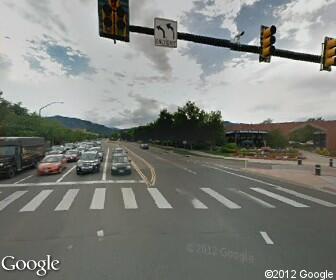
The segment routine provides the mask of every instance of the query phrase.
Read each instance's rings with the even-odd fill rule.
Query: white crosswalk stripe
[[[71,189],[69,190],[68,190],[61,201],[55,209],[55,211],[65,211],[69,210],[79,191],[79,189]]]
[[[90,209],[97,210],[105,209],[104,208],[105,200],[106,188],[96,188],[91,202]]]
[[[28,192],[26,191],[17,191],[13,193],[4,199],[0,201],[0,211],[2,211],[4,209],[10,204],[22,196],[26,193]]]
[[[323,200],[306,195],[292,190],[286,189],[281,187],[277,187],[276,189],[281,191],[306,200],[322,205],[328,207],[336,207],[336,204],[331,203]]]
[[[191,201],[192,204],[195,209],[208,209],[208,207],[202,202],[196,198],[192,198]]]
[[[157,188],[147,188],[154,201],[158,208],[163,209],[171,209],[172,207],[169,203]]]
[[[237,192],[250,199],[253,201],[254,201],[264,207],[269,208],[275,208],[275,206],[254,196],[243,191],[240,190],[238,191]]]
[[[298,202],[288,198],[272,192],[268,191],[264,189],[258,188],[250,188],[253,190],[257,192],[265,195],[272,198],[295,207],[302,208],[309,207],[309,206]]]
[[[302,200],[306,200],[326,207],[336,207],[336,204],[292,190],[279,187],[273,188],[276,191],[287,193],[289,196],[284,196],[267,189],[253,187],[249,189],[256,194],[254,194],[238,189],[229,189],[261,206],[267,208],[276,208],[276,206],[258,197],[263,194],[270,199],[273,199],[294,207],[303,208],[311,207],[298,201]],[[22,199],[20,205],[19,212],[32,212],[38,210],[42,204],[53,203],[48,197],[53,195],[54,189],[42,190],[29,199],[26,198],[29,191],[16,191],[0,200],[0,211],[5,210],[5,208],[23,196],[28,200],[22,205]],[[54,211],[64,212],[68,211],[74,207],[74,202],[79,198],[80,188],[66,190],[62,197],[57,201],[57,205]],[[152,205],[160,209],[170,209],[174,208],[158,188],[148,188],[140,190],[148,193],[152,199]],[[139,209],[138,200],[132,187],[121,187],[120,190],[124,209]],[[107,188],[94,188],[93,192],[88,210],[103,210],[105,206]],[[244,205],[239,205],[211,188],[207,187],[199,189],[229,209],[240,209]],[[182,196],[184,201],[188,202],[193,209],[208,209],[208,206],[200,200],[190,191],[180,189],[176,189],[178,195]],[[291,195],[301,199],[297,201],[289,198]],[[4,195],[3,191],[0,195]]]
[[[35,196],[32,200],[21,209],[20,212],[28,212],[35,211],[42,203],[53,191],[54,190],[42,190],[39,194]]]
[[[131,189],[133,188],[123,188],[121,189],[124,203],[125,208],[128,209],[137,209],[138,207],[133,190]]]
[[[214,198],[225,206],[229,208],[230,209],[239,209],[242,207],[232,201],[228,199],[222,195],[210,188],[202,188],[200,189]]]

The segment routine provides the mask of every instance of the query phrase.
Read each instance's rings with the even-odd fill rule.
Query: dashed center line
[[[260,233],[264,240],[267,245],[274,245],[274,243],[267,233],[268,232],[262,231],[260,231]]]

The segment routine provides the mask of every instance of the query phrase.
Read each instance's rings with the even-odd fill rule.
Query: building
[[[230,124],[225,126],[226,134],[229,142],[234,142],[241,146],[245,146],[253,141],[253,146],[259,147],[264,146],[265,142],[265,137],[270,131],[277,130],[281,131],[287,138],[294,132],[309,125],[317,130],[314,133],[313,138],[314,146],[322,148],[326,148],[330,150],[336,150],[336,120],[331,121],[318,121],[296,122],[277,123],[263,124]]]

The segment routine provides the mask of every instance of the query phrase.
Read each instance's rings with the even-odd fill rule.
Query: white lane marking
[[[69,210],[71,206],[79,191],[79,189],[72,189],[68,190],[61,201],[55,209],[55,211],[65,211]]]
[[[34,176],[32,175],[30,175],[26,177],[14,183],[14,184],[18,184]]]
[[[258,188],[250,188],[253,190],[260,193],[272,198],[273,198],[282,202],[290,205],[295,207],[302,208],[309,207],[309,206],[298,202],[280,195],[275,193],[273,193],[264,189]]]
[[[169,163],[174,166],[183,170],[194,175],[198,175],[196,174],[198,173],[188,168],[174,162],[170,160],[166,159],[163,158],[158,156],[153,156],[156,158],[162,161],[168,162]]]
[[[103,171],[102,180],[105,181],[106,181],[107,168],[109,153],[109,149],[108,147],[107,153],[105,159],[104,167]]]
[[[274,243],[267,233],[268,232],[260,231],[260,233],[267,245],[274,245]]]
[[[157,188],[147,188],[148,192],[149,192],[158,208],[163,209],[171,209],[172,207]]]
[[[190,199],[191,203],[195,209],[208,209],[208,207],[202,202],[195,197],[191,194],[188,192],[184,190],[182,190],[178,188],[176,188],[176,191],[181,194],[185,196]]]
[[[105,209],[104,208],[105,201],[105,197],[106,189],[104,188],[96,188],[91,202],[90,209],[97,210]]]
[[[143,184],[146,182],[142,180],[111,180],[103,181],[99,180],[101,181],[89,181],[61,182],[57,183],[57,182],[34,183],[14,184],[0,184],[0,188],[15,187],[25,187],[44,186],[60,186],[77,185],[81,185],[100,184],[116,184],[121,183],[119,184],[139,183]]]
[[[202,164],[202,166],[213,169],[226,173],[239,177],[252,181],[264,184],[270,186],[277,187],[279,186],[271,183],[270,183],[257,179],[250,177],[242,175],[219,168]],[[228,169],[227,167],[223,167],[223,168]]]
[[[19,198],[27,192],[28,191],[17,191],[13,193],[4,199],[0,201],[0,211],[1,211],[5,208],[10,204]]]
[[[192,198],[191,201],[192,204],[195,209],[208,209],[208,207],[202,202],[196,198]]]
[[[237,192],[254,201],[264,207],[269,208],[275,208],[275,206],[256,197],[252,195],[247,193],[240,190],[237,191]]]
[[[137,209],[138,207],[133,190],[131,189],[133,188],[123,188],[121,189],[124,203],[126,209]]]
[[[42,203],[53,191],[54,190],[42,190],[39,194],[35,196],[32,200],[21,209],[20,212],[28,212],[35,211]]]
[[[222,195],[218,193],[210,188],[201,188],[201,190],[208,194],[227,207],[231,209],[239,209],[242,207],[228,199]]]
[[[104,240],[104,231],[102,230],[98,230],[97,233],[98,241],[100,241]]]
[[[336,207],[336,205],[332,203],[316,198],[291,190],[280,187],[277,187],[276,189],[290,194],[297,197],[313,202],[327,207]]]
[[[73,171],[76,167],[76,165],[75,165],[64,174],[56,181],[58,183],[62,181],[68,174],[72,172],[72,169]]]

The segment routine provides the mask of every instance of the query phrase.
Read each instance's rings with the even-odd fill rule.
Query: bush
[[[316,152],[321,155],[324,156],[330,156],[330,152],[325,148],[321,148],[323,149],[317,149]]]
[[[238,150],[238,148],[236,144],[234,143],[227,143],[226,145],[222,146],[222,148],[220,150],[221,153],[231,153],[229,154],[236,153]]]

